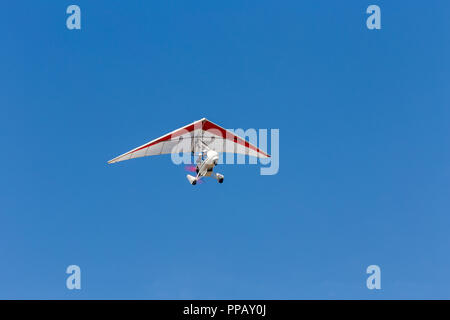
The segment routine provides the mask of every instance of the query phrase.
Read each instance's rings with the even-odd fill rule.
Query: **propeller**
[[[203,177],[199,177],[197,180],[197,184],[202,184],[206,183],[206,180],[203,179]]]
[[[194,165],[186,165],[185,168],[186,171],[191,172],[196,172],[196,166]]]

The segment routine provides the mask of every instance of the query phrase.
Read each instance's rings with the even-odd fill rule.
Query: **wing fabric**
[[[271,156],[266,153],[246,140],[245,140],[231,132],[210,121],[205,119],[202,127],[203,131],[202,136],[205,143],[212,149],[218,152],[222,152],[243,154],[260,158],[268,158]]]
[[[261,158],[267,158],[271,156],[269,155],[247,141],[241,138],[229,131],[213,123],[205,118],[194,122],[160,137],[125,153],[107,162],[113,163],[136,158],[148,156],[174,153],[197,152],[203,151],[206,144],[209,148],[219,152],[227,152],[244,154]]]

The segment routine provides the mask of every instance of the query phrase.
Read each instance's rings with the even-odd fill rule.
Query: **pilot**
[[[203,162],[201,161],[204,161],[206,157],[206,152],[204,151],[201,153],[200,153],[196,161],[197,165],[199,165]]]

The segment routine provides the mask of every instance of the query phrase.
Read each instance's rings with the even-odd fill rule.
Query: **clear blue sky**
[[[333,299],[450,298],[450,179],[449,2],[443,1],[85,1],[10,1],[0,10],[0,142],[2,153],[0,160],[0,298],[125,299],[285,299],[316,298]],[[259,176],[259,166],[225,165],[217,169],[226,176],[223,186],[211,181],[193,188],[186,180],[183,166],[175,166],[168,156],[143,158],[107,166],[108,159],[203,116],[227,128],[280,128],[280,174],[273,176]],[[66,7],[72,3],[82,7],[82,30],[70,32],[66,27]],[[65,286],[67,265],[80,265],[82,273],[82,291],[68,291]],[[382,9],[382,30],[372,32],[366,28],[366,7],[377,3]],[[382,267],[381,292],[367,290],[365,269],[373,263]]]

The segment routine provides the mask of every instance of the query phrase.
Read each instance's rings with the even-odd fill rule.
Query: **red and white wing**
[[[261,150],[257,147],[226,129],[206,119],[201,119],[203,120],[202,127],[202,141],[210,148],[218,152],[235,153],[239,154],[243,154],[260,158],[269,158],[270,156],[265,152]]]
[[[134,149],[127,152],[107,162],[109,163],[113,163],[136,158],[155,155],[168,154],[177,152],[175,147],[181,143],[185,144],[188,143],[190,144],[193,136],[201,131],[201,119],[171,132]]]
[[[269,155],[247,141],[241,138],[229,131],[219,126],[204,118],[194,122],[160,137],[125,153],[107,162],[113,163],[136,158],[148,156],[184,152],[199,152],[204,151],[205,146],[218,152],[227,152],[244,154],[261,158],[267,158],[271,156]]]

